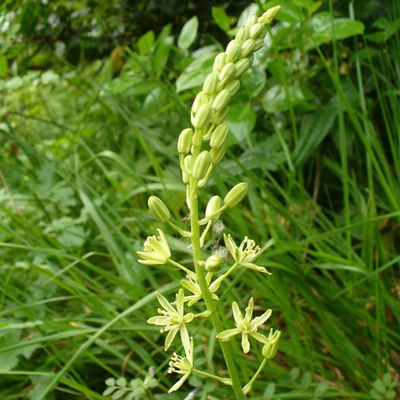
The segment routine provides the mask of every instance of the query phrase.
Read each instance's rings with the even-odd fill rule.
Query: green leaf
[[[33,386],[33,389],[28,392],[27,394],[29,399],[32,400],[42,400],[43,398],[43,391],[50,382],[52,378],[49,376],[34,376],[31,378]]]
[[[150,30],[139,38],[137,45],[138,50],[141,55],[146,55],[150,53],[154,44],[155,36],[154,31]]]
[[[264,110],[270,113],[281,112],[289,110],[292,107],[299,107],[304,110],[313,109],[314,105],[308,101],[312,99],[312,94],[304,88],[297,85],[286,86],[278,84],[270,88],[265,94],[262,102]]]
[[[193,43],[195,40],[197,35],[199,23],[197,16],[194,16],[185,23],[180,34],[178,38],[178,47],[184,50],[188,49]]]
[[[230,29],[230,21],[224,9],[220,7],[212,7],[212,16],[214,20],[221,30],[223,30],[227,34]]]
[[[310,37],[306,42],[306,48],[311,49],[321,44],[344,39],[364,33],[364,24],[359,21],[353,20],[349,18],[339,18],[333,19],[329,13],[321,12],[312,17],[309,24],[309,31]]]
[[[333,101],[331,104],[321,107],[313,112],[313,114],[304,116],[301,124],[298,143],[294,151],[294,163],[296,167],[302,164],[312,155],[313,155],[323,140],[331,130],[337,116],[337,106]]]
[[[153,71],[158,78],[162,73],[168,61],[171,48],[173,44],[173,39],[170,35],[171,31],[171,24],[167,24],[163,29],[158,37],[155,45],[155,49],[154,54],[152,58],[152,63]]]
[[[122,398],[127,392],[127,390],[125,389],[120,389],[118,390],[111,396],[112,400],[117,400]]]
[[[269,383],[266,388],[263,394],[263,400],[272,400],[274,395],[276,386],[275,383]]]
[[[7,75],[8,71],[8,67],[7,58],[2,54],[0,54],[0,78],[4,77]]]
[[[256,113],[253,109],[250,104],[242,103],[236,103],[231,106],[226,121],[230,128],[230,130],[236,142],[242,145],[246,142],[249,135],[254,128],[257,119]]]

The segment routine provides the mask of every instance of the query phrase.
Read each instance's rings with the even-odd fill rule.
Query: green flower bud
[[[224,82],[230,79],[235,77],[236,73],[236,68],[234,63],[227,63],[222,69],[219,75],[219,80],[222,82]]]
[[[258,19],[256,15],[251,15],[253,16],[248,17],[246,21],[245,26],[250,27],[258,22]]]
[[[260,23],[257,23],[250,27],[250,38],[255,39],[262,38],[264,37],[266,32],[265,29],[264,25]]]
[[[211,105],[208,103],[200,106],[199,110],[193,115],[192,113],[192,116],[191,121],[193,125],[196,129],[205,129],[209,123],[212,116],[212,110]]]
[[[215,112],[218,112],[224,109],[228,104],[231,98],[231,94],[229,90],[225,89],[222,89],[224,90],[220,91],[214,100],[212,106]]]
[[[209,95],[211,95],[215,93],[217,89],[218,81],[218,74],[216,73],[210,73],[206,78],[203,85],[203,92]]]
[[[250,35],[248,27],[243,26],[241,27],[240,27],[236,35],[235,40],[241,43],[245,42],[248,38],[249,40]]]
[[[259,50],[259,49],[263,47],[264,43],[264,39],[256,39],[254,43],[253,52],[255,52]]]
[[[227,61],[230,62],[236,62],[238,59],[240,55],[241,51],[241,47],[239,43],[235,40],[231,40],[233,41],[230,41],[226,49],[227,57]]]
[[[277,352],[278,347],[278,343],[281,335],[281,331],[277,330],[273,333],[273,329],[271,329],[268,337],[262,349],[262,354],[265,358],[269,359],[273,359],[275,356]]]
[[[192,175],[193,174],[194,179],[195,177],[198,181],[204,178],[209,168],[211,163],[210,154],[208,151],[204,151],[199,154],[194,163]]]
[[[225,89],[229,90],[231,93],[232,98],[235,94],[236,94],[240,87],[240,81],[237,79],[233,80],[232,80],[225,85]]]
[[[189,183],[192,171],[192,155],[187,155],[184,159],[183,163],[182,172],[182,180],[185,184]]]
[[[192,144],[193,134],[193,130],[190,128],[189,128],[182,130],[182,131],[179,136],[177,146],[178,152],[181,154],[186,154],[190,152]]]
[[[216,57],[213,66],[213,72],[219,73],[227,63],[227,54],[225,53],[219,53]]]
[[[227,124],[224,123],[217,126],[217,127],[212,134],[210,141],[210,146],[217,149],[221,148],[226,142],[229,132],[229,128]]]
[[[276,6],[267,10],[258,20],[261,24],[266,25],[270,24],[274,18],[276,14],[277,14],[281,7],[280,6]]]
[[[245,196],[246,196],[248,188],[248,185],[245,181],[234,186],[228,193],[225,197],[224,199],[224,203],[230,208],[231,208],[235,206],[242,201]]]
[[[247,71],[247,69],[251,66],[252,62],[252,58],[251,60],[248,56],[247,58],[243,58],[239,60],[236,64],[236,77],[240,77],[243,73]]]
[[[201,106],[207,103],[208,103],[208,96],[202,91],[197,94],[192,106],[192,111],[193,113],[197,113]]]
[[[218,125],[222,123],[225,119],[229,110],[229,107],[226,107],[225,109],[219,112],[214,114],[211,119],[211,123],[215,124],[213,125]]]
[[[171,217],[170,212],[165,204],[162,200],[155,196],[151,196],[148,200],[148,206],[151,213],[155,218],[161,222],[165,223],[169,221],[170,217]]]
[[[217,218],[216,212],[220,207],[221,202],[221,198],[217,195],[213,196],[213,198],[212,196],[207,205],[205,213],[205,217],[208,218],[212,216],[213,216],[213,219]]]
[[[222,147],[218,149],[216,148],[211,148],[210,153],[211,163],[214,165],[216,165],[220,163],[224,156],[227,148],[226,142]]]
[[[218,255],[212,255],[207,259],[205,263],[205,267],[206,271],[210,272],[214,272],[219,270],[222,261],[222,257]]]
[[[254,40],[252,39],[248,39],[242,44],[241,49],[241,57],[246,57],[253,52],[254,46]]]

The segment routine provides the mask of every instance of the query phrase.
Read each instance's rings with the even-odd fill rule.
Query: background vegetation
[[[231,107],[228,118],[232,133],[227,157],[208,185],[210,192],[225,195],[227,187],[244,179],[250,186],[248,199],[224,218],[227,229],[237,240],[249,233],[261,245],[273,238],[276,244],[259,258],[274,274],[266,278],[243,272],[223,297],[228,315],[233,298],[254,296],[257,303],[274,309],[272,325],[283,331],[280,352],[256,384],[253,399],[396,399],[399,395],[400,323],[400,156],[400,4],[397,0],[317,1],[308,0],[187,2],[66,0],[4,0],[0,6],[0,163],[0,399],[94,399],[119,398],[130,399],[227,398],[223,387],[193,379],[180,394],[166,395],[173,378],[165,374],[167,359],[163,353],[161,334],[144,321],[156,312],[155,289],[173,290],[181,275],[170,268],[146,268],[137,263],[136,254],[147,235],[154,234],[159,224],[147,213],[147,196],[159,194],[184,225],[186,211],[175,146],[179,131],[189,125],[189,109],[194,96],[213,61],[248,13],[279,3],[282,7],[277,19]],[[223,371],[210,327],[205,326],[198,332],[209,357],[201,361],[212,370]],[[258,361],[248,356],[239,366],[245,381]],[[174,251],[189,251],[171,237]],[[204,389],[196,393],[188,394],[198,385]]]

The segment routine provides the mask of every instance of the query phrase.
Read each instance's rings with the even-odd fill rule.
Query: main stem
[[[207,284],[205,277],[205,272],[204,267],[199,265],[199,261],[201,261],[200,231],[198,209],[198,193],[197,182],[193,177],[190,181],[189,191],[190,189],[189,197],[191,217],[191,239],[194,263],[197,281],[201,290],[203,298],[207,308],[211,313],[210,317],[217,334],[224,330],[217,308]],[[231,352],[231,347],[229,343],[220,341],[220,343],[226,364],[232,383],[232,388],[235,394],[237,400],[246,400],[246,396],[243,392],[237,370]]]

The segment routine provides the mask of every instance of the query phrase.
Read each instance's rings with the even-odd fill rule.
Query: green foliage
[[[168,189],[162,196],[174,217],[185,222],[185,195],[175,151],[178,134],[188,123],[190,103],[217,52],[221,51],[227,35],[218,27],[212,32],[199,9],[181,17],[183,23],[169,27],[142,24],[123,50],[123,61],[119,74],[114,76],[109,54],[116,45],[108,31],[98,38],[81,38],[79,69],[64,64],[64,58],[52,57],[58,40],[39,47],[38,32],[48,26],[47,13],[40,17],[30,42],[19,24],[26,2],[1,1],[0,102],[0,282],[0,332],[1,398],[55,399],[60,398],[103,399],[104,381],[111,376],[145,380],[148,368],[155,365],[159,385],[154,391],[161,400],[175,378],[162,374],[166,367],[160,348],[163,341],[158,331],[143,323],[157,303],[152,291],[160,288],[166,296],[177,287],[180,276],[175,270],[139,268],[135,257],[149,231],[161,226],[147,211],[147,197]],[[248,200],[239,208],[226,213],[223,221],[238,240],[249,232],[257,242],[266,244],[272,237],[275,243],[259,259],[273,272],[270,279],[255,278],[245,271],[237,279],[240,285],[222,299],[229,313],[231,302],[245,293],[261,304],[270,304],[283,332],[276,366],[265,373],[254,387],[254,398],[306,398],[362,399],[399,397],[397,368],[400,350],[399,273],[400,162],[399,157],[399,2],[285,1],[277,22],[268,33],[271,50],[259,52],[232,104],[228,121],[234,133],[229,139],[227,155],[218,172],[203,190],[221,195],[242,177],[249,183]],[[182,25],[196,14],[200,23],[195,41],[186,49],[178,48],[177,41]],[[91,31],[90,14],[77,16],[72,27],[79,32]],[[203,345],[212,355],[216,345],[207,329],[199,327]],[[239,367],[244,380],[260,361],[247,358]],[[41,8],[65,6],[72,14],[81,2],[49,2]],[[167,234],[173,250],[187,256],[189,250]],[[6,30],[5,16],[14,4],[20,5]],[[208,394],[223,399],[227,392],[217,384]],[[270,90],[279,95],[279,109],[268,115],[266,110],[275,107]],[[214,232],[208,246],[220,246],[221,233]],[[73,55],[73,34],[61,40]],[[230,29],[236,26],[229,9],[218,3],[229,17]],[[205,366],[219,370],[222,363],[203,360]],[[101,2],[98,18],[112,2]],[[315,20],[325,24],[320,37]],[[48,32],[56,36],[63,22]],[[143,11],[138,8],[136,18],[143,18]],[[208,5],[208,22],[214,24]],[[292,377],[292,368],[298,368],[298,376]],[[331,25],[344,30],[335,34]],[[204,392],[196,392],[197,398],[204,398]]]

